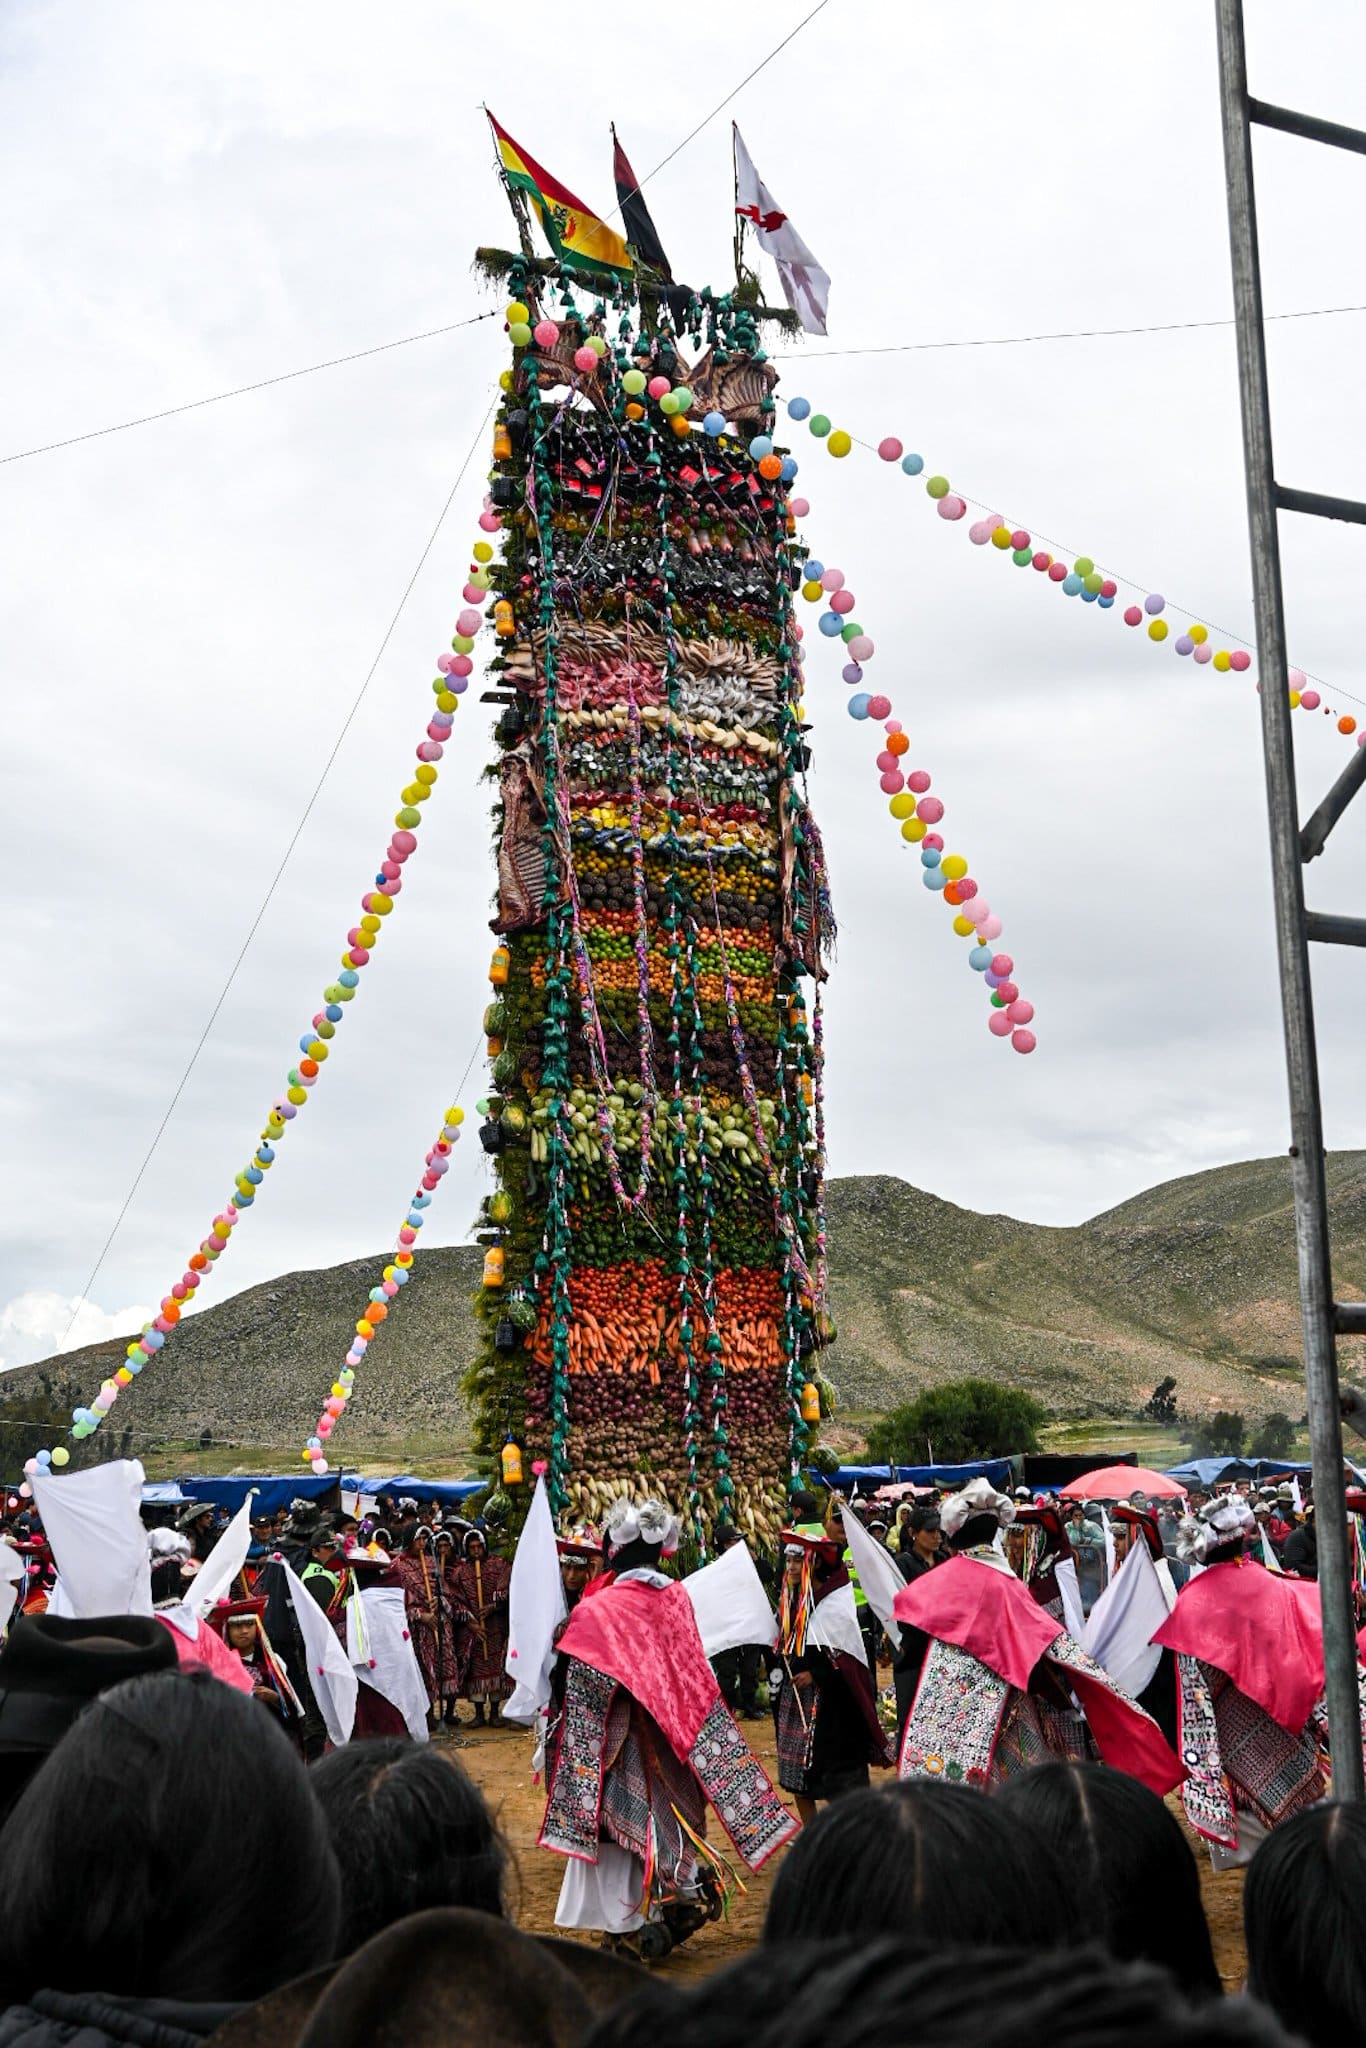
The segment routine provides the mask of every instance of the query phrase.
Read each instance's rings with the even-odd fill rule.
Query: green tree
[[[1262,1418],[1248,1443],[1247,1452],[1248,1457],[1272,1460],[1288,1458],[1293,1450],[1296,1427],[1289,1416],[1279,1411],[1274,1411]]]
[[[1242,1455],[1247,1432],[1245,1418],[1241,1412],[1220,1410],[1192,1424],[1188,1455],[1192,1457],[1238,1457]]]
[[[873,1463],[959,1462],[976,1458],[1005,1456],[1038,1450],[1038,1431],[1047,1418],[1047,1410],[1026,1392],[984,1380],[969,1379],[947,1383],[926,1391],[913,1402],[896,1407],[873,1424],[867,1433],[868,1455]]]
[[[1151,1396],[1140,1412],[1141,1418],[1164,1424],[1176,1423],[1177,1417],[1176,1389],[1177,1383],[1174,1377],[1167,1376],[1155,1387]]]

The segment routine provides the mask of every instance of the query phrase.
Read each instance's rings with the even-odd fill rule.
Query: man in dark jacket
[[[1283,1569],[1307,1579],[1316,1579],[1318,1570],[1316,1529],[1314,1519],[1314,1509],[1312,1505],[1306,1508],[1304,1522],[1293,1530],[1283,1546],[1281,1557]]]
[[[912,1507],[909,1518],[909,1546],[896,1553],[896,1562],[908,1584],[924,1575],[940,1561],[942,1550],[940,1515],[937,1503],[931,1499]],[[899,1745],[928,1647],[928,1639],[924,1633],[903,1623],[900,1627],[900,1643],[894,1653],[892,1667],[897,1710]]]

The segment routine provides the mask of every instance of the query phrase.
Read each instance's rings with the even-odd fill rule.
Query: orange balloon
[[[771,480],[780,476],[782,467],[782,460],[775,454],[770,453],[760,459],[758,466],[759,474],[766,479]]]
[[[1349,735],[1356,730],[1357,722],[1354,716],[1344,715],[1338,719],[1338,730],[1345,735]]]
[[[955,882],[948,882],[942,892],[945,902],[956,905],[964,901]]]
[[[631,420],[641,420],[644,416],[644,407],[633,400],[627,404],[625,409],[627,418]]]
[[[302,1075],[315,1076],[319,1071],[319,1065],[317,1061],[311,1058],[305,1057],[300,1060],[299,1070]]]
[[[896,732],[887,736],[887,750],[898,757],[909,751],[910,743],[908,736],[903,732]]]
[[[200,1271],[205,1269],[208,1263],[206,1256],[198,1252],[190,1256],[187,1263],[191,1270]]]
[[[371,1303],[367,1310],[367,1318],[373,1325],[386,1319],[389,1311],[387,1306],[381,1303]]]
[[[691,433],[691,424],[685,415],[675,414],[670,418],[670,425],[675,435],[680,438],[686,438]]]

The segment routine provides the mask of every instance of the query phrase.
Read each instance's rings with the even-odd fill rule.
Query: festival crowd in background
[[[734,1525],[715,1529],[709,1561],[691,1557],[667,1502],[618,1500],[600,1528],[553,1527],[540,1485],[519,1543],[431,1498],[378,1496],[365,1518],[299,1498],[272,1514],[141,1503],[116,1464],[0,1497],[0,1810],[0,2048],[186,2048],[190,2042],[625,2042],[646,2026],[660,2043],[892,2042],[934,2029],[1046,2025],[1052,2043],[1324,2043],[1366,2038],[1366,1808],[1332,1803],[1311,1491],[1297,1478],[1092,1501],[971,1480],[948,1488],[874,1486],[857,1500],[798,1490],[779,1546],[767,1556]],[[540,1845],[564,1859],[555,1936],[519,1932],[511,1855],[484,1797],[455,1754],[478,1724],[523,1743],[546,1798]],[[777,1859],[759,1946],[695,1987],[646,1970],[728,1911],[743,1874]],[[1243,1864],[1248,1986],[1221,1983],[1205,1918],[1193,1839],[1219,1868]],[[771,1727],[776,1783],[753,1747],[749,1724]]]

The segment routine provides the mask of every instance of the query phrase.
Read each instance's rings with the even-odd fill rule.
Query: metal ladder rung
[[[1304,114],[1250,97],[1247,101],[1248,118],[1255,123],[1312,141],[1366,155],[1366,132]]]
[[[1348,764],[1302,829],[1300,835],[1300,857],[1302,863],[1307,863],[1322,853],[1330,834],[1352,800],[1366,781],[1366,744],[1355,747]]]
[[[1337,945],[1366,946],[1366,919],[1308,911],[1304,913],[1305,936],[1311,941]]]
[[[1366,503],[1324,494],[1303,491],[1275,484],[1273,490],[1276,506],[1280,509],[1350,523],[1366,524]]]
[[[1335,1302],[1333,1308],[1335,1327],[1338,1334],[1347,1335],[1366,1334],[1366,1302]]]

